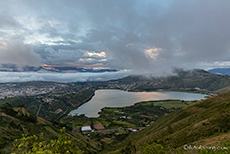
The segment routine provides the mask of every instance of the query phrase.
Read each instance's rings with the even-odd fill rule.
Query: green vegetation
[[[168,77],[158,78],[153,77],[145,78],[141,76],[132,76],[117,80],[105,82],[94,82],[69,85],[70,89],[66,88],[64,90],[60,87],[57,92],[43,95],[27,97],[20,97],[0,99],[0,153],[69,153],[97,153],[160,153],[230,153],[230,92],[198,102],[182,101],[178,100],[152,101],[136,103],[135,105],[121,108],[104,108],[98,118],[88,118],[83,115],[77,116],[71,116],[67,115],[68,111],[78,107],[89,100],[94,94],[94,89],[107,88],[114,88],[132,91],[151,91],[161,89],[166,90],[187,91],[203,93],[221,93],[230,91],[230,76],[216,75],[200,70],[189,71],[177,70],[176,75]],[[111,131],[105,132],[95,131],[89,134],[81,135],[80,128],[85,125],[93,126],[95,124],[102,124],[107,129],[115,129]],[[67,128],[65,132],[59,130],[63,127]],[[134,127],[146,127],[139,130]],[[38,135],[42,133],[44,138]],[[197,150],[197,146],[202,147]],[[125,129],[123,128],[134,128],[132,129]]]
[[[213,92],[219,94],[229,92],[230,90],[230,86],[226,86],[226,87],[216,90]]]
[[[145,127],[156,121],[160,117],[164,115],[179,109],[195,103],[190,101],[170,100],[166,100],[162,101],[152,101],[136,103],[135,105],[126,107],[118,108],[103,108],[98,118],[88,118],[83,115],[75,116],[68,116],[64,117],[59,121],[62,123],[72,127],[72,128],[79,129],[83,126],[88,125],[93,128],[93,125],[100,123],[104,125],[105,129],[117,129],[115,130],[104,133],[102,132],[96,132],[88,134],[89,138],[96,140],[100,146],[101,150],[105,149],[113,145],[122,141],[132,133],[132,129],[123,129],[126,128],[132,128],[136,129],[136,127]]]
[[[55,138],[44,141],[38,136],[24,136],[13,144],[15,153],[21,153],[25,152],[30,153],[40,152],[55,153],[71,153],[72,147],[76,153],[97,152],[91,148],[92,146],[88,147],[81,140],[94,143],[99,153],[141,153],[145,154],[154,153],[162,154],[169,153],[230,153],[230,141],[229,137],[230,127],[230,93],[226,93],[221,95],[198,102],[188,102],[176,100],[156,101],[141,102],[129,107],[119,108],[104,108],[100,114],[100,118],[88,118],[83,115],[71,117],[71,116],[63,117],[60,121],[68,125],[73,125],[73,130],[77,130],[80,125],[92,125],[96,123],[102,123],[107,128],[136,126],[140,126],[139,120],[136,116],[136,111],[140,117],[149,119],[150,116],[158,115],[159,116],[154,123],[137,133],[131,133],[126,130],[119,130],[108,133],[91,133],[88,138],[85,139],[88,135],[83,136],[78,139],[74,138],[67,137],[63,132],[58,132],[47,125],[43,128],[50,133],[57,135]],[[2,107],[8,110],[14,114],[9,105],[7,104]],[[16,108],[13,111],[17,112],[20,110]],[[4,125],[1,121],[0,125]],[[127,118],[120,118],[124,116]]]
[[[16,117],[17,118],[21,120],[33,123],[36,123],[37,121],[37,116],[34,114],[30,112],[28,112],[23,108],[20,107],[14,108],[8,103],[3,104],[0,108],[0,112],[1,111],[10,116]]]
[[[65,152],[71,152],[71,148],[76,147],[75,151],[85,153],[89,152],[112,153],[172,153],[229,153],[230,151],[230,100],[230,92],[219,96],[214,97],[198,102],[190,102],[177,100],[155,101],[141,102],[129,107],[119,108],[104,108],[98,118],[88,118],[83,115],[77,116],[66,116],[62,118],[59,125],[48,122],[44,119],[38,118],[34,121],[27,121],[31,114],[24,107],[14,107],[8,103],[1,106],[0,117],[0,148],[2,153],[6,153],[10,152],[21,153],[25,152],[30,153],[40,152],[63,153],[60,149],[63,149],[63,144],[66,147]],[[127,130],[119,129],[111,132],[103,133],[96,132],[86,135],[81,135],[79,128],[84,125],[93,125],[99,123],[103,124],[106,129],[133,127],[151,125],[136,133]],[[66,136],[58,135],[63,133],[59,131],[61,125],[65,125],[67,129]],[[43,141],[39,136],[40,132],[46,136]],[[21,136],[21,134],[28,134],[28,136]],[[12,144],[15,139],[19,139],[13,144]],[[198,145],[202,149],[197,149]],[[218,147],[215,151],[212,150]]]
[[[23,107],[25,108],[35,115],[38,114],[38,116],[50,121],[57,121],[61,116],[65,116],[70,110],[76,108],[91,99],[94,94],[94,90],[89,89],[85,88],[83,88],[78,91],[69,93],[64,93],[56,95],[41,96],[27,97],[18,97],[12,98],[0,99],[0,106],[7,103],[14,107]]]
[[[30,134],[30,135],[34,134],[38,134],[43,132],[46,136],[48,140],[49,139],[57,137],[56,135],[49,132],[45,129],[44,130],[44,126],[50,127],[50,129],[54,129],[54,131],[58,131],[57,128],[50,123],[46,122],[39,118],[37,120],[37,117],[23,108],[12,108],[8,103],[7,106],[7,111],[4,104],[1,108],[0,115],[0,152],[5,153],[7,153],[12,150],[12,143],[16,138],[20,138],[22,133]]]
[[[102,123],[106,128],[107,129],[118,128],[139,127],[144,127],[149,124],[157,120],[159,117],[186,106],[193,104],[194,102],[189,101],[171,100],[166,100],[162,101],[152,101],[136,103],[135,105],[126,107],[116,108],[109,108],[107,107],[102,109],[98,118],[88,118],[83,115],[75,116],[68,116],[64,117],[61,119],[61,123],[68,125],[73,125],[71,126],[76,127],[80,128],[82,126],[87,125],[91,125],[97,123]]]
[[[45,153],[54,154],[52,153],[59,154],[79,154],[84,153],[79,149],[78,145],[79,147],[80,142],[76,140],[74,140],[67,136],[65,132],[65,128],[62,128],[59,136],[58,139],[51,140],[48,144],[46,141],[42,140],[43,135],[42,134],[39,136],[34,135],[32,136],[28,136],[24,134],[22,138],[20,139],[16,139],[16,141],[14,143],[14,152],[12,153],[18,154],[18,153],[22,154],[27,153]]]
[[[121,108],[103,108],[99,118],[97,119],[103,119],[109,123],[112,119],[113,121],[110,123],[114,124],[114,120],[116,121],[122,121],[137,127],[140,127],[145,126],[157,120],[159,117],[169,113],[178,109],[182,107],[188,106],[188,105],[193,103],[191,102],[186,102],[178,100],[167,100],[165,101],[152,101],[136,103],[135,105]],[[116,125],[112,127],[119,127],[119,125]],[[129,127],[128,125],[124,125],[124,127]]]
[[[206,147],[214,147],[229,148],[227,149],[217,149],[218,152],[223,153],[230,153],[230,141],[229,137],[230,129],[230,93],[225,93],[225,94],[204,100],[182,109],[178,110],[160,118],[153,124],[148,127],[142,131],[131,135],[123,142],[118,144],[111,149],[105,152],[116,150],[120,148],[120,151],[125,151],[129,148],[128,141],[136,141],[132,143],[132,147],[136,146],[135,147],[137,153],[146,153],[146,150],[155,150],[160,153],[161,149],[167,153],[173,152],[184,153],[199,153],[206,153],[215,151],[208,149],[183,149],[184,145],[191,145],[191,147],[197,146]]]
[[[60,146],[58,141],[61,139],[59,134],[62,134],[59,129],[63,126],[57,122],[56,124],[46,121],[46,120],[36,116],[32,113],[22,107],[13,107],[7,103],[2,105],[0,109],[0,153],[10,153],[14,151],[13,142],[17,139],[21,139],[19,143],[15,145],[18,150],[24,146],[24,150],[28,149],[28,146],[30,145],[24,142],[36,141],[34,139],[38,139],[38,135],[42,133],[45,137],[44,136],[44,141],[37,140],[34,144],[32,149],[41,146],[43,150],[47,150],[47,146],[55,143],[55,148],[59,148],[57,147]],[[71,142],[65,143],[67,147],[73,145],[72,141],[73,139],[75,147],[75,140],[78,144],[78,147],[84,151],[92,151],[90,152],[96,151],[93,149],[97,149],[94,141],[87,141],[88,139],[87,137],[83,136],[78,132],[67,127],[65,135],[67,135],[67,139],[71,138]],[[28,134],[28,137],[22,136],[22,134]],[[18,151],[17,153],[22,153]],[[35,136],[36,137],[30,137]]]

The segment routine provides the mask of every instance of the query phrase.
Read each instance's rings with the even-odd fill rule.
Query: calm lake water
[[[135,103],[143,101],[156,100],[177,99],[188,101],[193,100],[199,100],[204,99],[206,95],[193,93],[179,92],[171,92],[167,91],[157,92],[128,92],[120,90],[97,90],[95,93],[94,97],[89,101],[84,104],[77,109],[70,112],[70,115],[77,115],[84,114],[88,117],[97,117],[99,116],[98,112],[100,112],[102,108],[107,107],[122,107],[134,105]]]

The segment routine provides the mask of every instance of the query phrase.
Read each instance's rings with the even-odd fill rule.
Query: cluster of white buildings
[[[43,84],[39,86],[31,84],[32,85],[23,85],[19,83],[10,83],[6,84],[0,84],[0,99],[2,99],[8,97],[16,97],[29,96],[33,96],[38,95],[45,94],[57,91],[63,89],[64,86],[61,84],[46,84],[48,85]]]

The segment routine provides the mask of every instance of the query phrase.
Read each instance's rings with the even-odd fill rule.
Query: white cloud
[[[150,48],[152,49],[147,49],[144,51],[147,57],[152,59],[155,60],[159,54],[159,51],[163,50],[160,48]]]
[[[68,82],[77,82],[96,81],[104,81],[121,78],[127,76],[128,74],[129,76],[131,72],[127,71],[119,71],[118,72],[114,72],[94,73],[45,73],[25,72],[0,72],[0,83],[11,82],[18,82],[37,81],[46,81],[63,82],[67,83]]]
[[[100,53],[96,52],[86,52],[86,55],[92,57],[106,57],[106,53],[104,52],[98,52]]]
[[[96,59],[88,58],[81,58],[80,57],[79,62],[81,62],[94,61]]]

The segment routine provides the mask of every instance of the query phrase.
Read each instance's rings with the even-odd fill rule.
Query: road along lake
[[[194,93],[178,92],[165,91],[157,92],[130,92],[119,90],[115,90],[108,89],[104,90],[96,90],[95,94],[91,100],[82,105],[78,108],[74,110],[69,113],[71,115],[76,115],[84,114],[88,117],[97,117],[99,116],[98,112],[100,112],[102,108],[107,107],[122,107],[134,105],[135,103],[145,101],[174,99],[181,100],[189,101],[205,99],[207,95]]]

